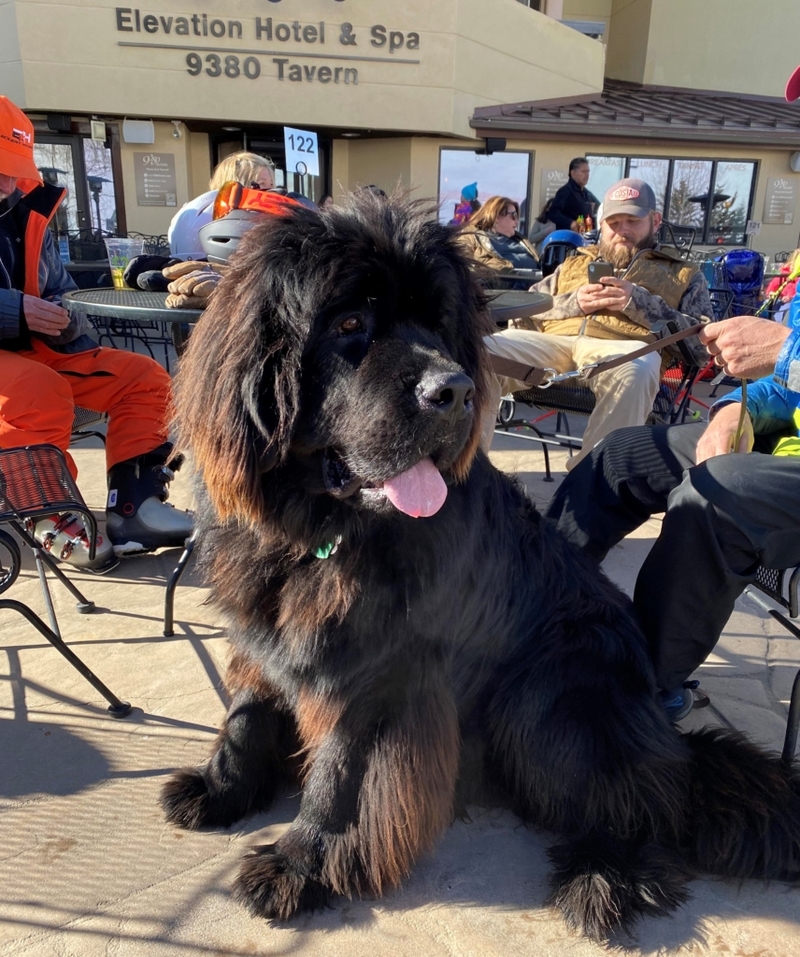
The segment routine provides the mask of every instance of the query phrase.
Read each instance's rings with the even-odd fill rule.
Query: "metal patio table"
[[[179,356],[185,344],[184,325],[196,322],[204,310],[170,308],[166,306],[167,293],[127,289],[99,288],[88,290],[79,290],[66,293],[63,298],[63,305],[70,313],[75,312],[104,319],[138,323],[163,323],[171,326],[171,340]],[[133,338],[138,338],[149,348],[146,337],[133,334]]]

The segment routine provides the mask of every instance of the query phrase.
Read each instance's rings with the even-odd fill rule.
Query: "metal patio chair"
[[[800,639],[800,627],[795,623],[800,615],[800,566],[781,570],[772,569],[760,566],[754,583],[746,589],[747,594],[762,608],[796,638]],[[800,668],[795,677],[791,694],[789,711],[782,755],[782,760],[786,766],[791,765],[795,755],[800,727]],[[753,589],[767,596],[773,604],[766,603]],[[774,604],[781,606],[783,610],[774,608]]]
[[[164,637],[172,637],[174,633],[174,594],[187,566],[193,552],[197,538],[197,530],[195,529],[192,534],[186,541],[181,555],[168,581],[165,591],[164,620],[163,633]]]
[[[48,569],[76,599],[78,613],[87,614],[95,610],[94,602],[87,599],[61,570],[56,561],[34,538],[33,532],[36,521],[56,513],[74,512],[81,516],[91,537],[90,557],[94,557],[94,546],[97,528],[95,518],[84,502],[69,471],[62,451],[54,446],[46,444],[0,450],[0,595],[15,585],[21,566],[21,550],[18,540],[32,548],[50,627],[27,604],[8,598],[0,598],[0,610],[9,609],[22,615],[109,703],[108,710],[112,717],[123,718],[131,712],[130,704],[119,699],[64,642],[58,624],[46,575]],[[2,529],[4,525],[13,530],[17,538]]]
[[[105,446],[106,434],[92,427],[108,422],[107,413],[97,412],[78,406],[74,406],[74,416],[71,433],[71,442],[79,441],[86,438],[95,437],[100,439]]]
[[[570,434],[568,414],[589,416],[595,408],[596,396],[589,386],[576,379],[555,384],[546,388],[533,387],[503,398],[498,412],[496,433],[511,434],[540,444],[544,455],[545,473],[544,482],[553,481],[548,446],[566,448],[571,453],[582,448],[582,439]],[[662,370],[661,382],[648,421],[652,424],[672,424],[684,421],[688,414],[692,388],[701,368],[686,360],[674,360]],[[519,402],[542,411],[532,417],[519,410]],[[555,415],[554,429],[548,429],[542,424]]]

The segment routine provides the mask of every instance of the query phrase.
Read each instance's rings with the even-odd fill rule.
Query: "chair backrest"
[[[787,609],[791,618],[798,618],[800,611],[800,567],[785,569],[773,569],[759,566],[754,586],[774,601]]]
[[[773,569],[759,566],[753,586],[774,602],[788,611],[788,616],[764,603],[748,588],[749,595],[790,633],[796,638],[800,638],[800,629],[792,619],[797,620],[800,613],[800,566],[783,569]],[[787,724],[781,760],[787,768],[792,766],[797,748],[797,742],[800,731],[800,671],[798,671],[792,686]]]
[[[754,250],[744,249],[734,249],[724,254],[721,258],[728,287],[734,294],[734,311],[739,315],[743,310],[754,311],[760,306],[762,299],[762,289],[764,278],[764,260],[762,255]]]
[[[89,511],[68,469],[64,453],[57,447],[47,444],[16,448],[0,450],[0,522],[44,516],[56,512],[75,510],[84,513]],[[93,515],[89,521],[94,522]]]
[[[764,276],[764,260],[762,255],[754,250],[746,249],[734,249],[724,254],[722,260],[730,287],[753,288],[762,284]]]
[[[143,241],[143,252],[147,255],[157,255],[169,257],[170,253],[169,248],[169,243],[166,235],[151,235],[132,231],[127,234],[128,239],[129,238]]]
[[[577,247],[574,244],[566,242],[550,242],[542,252],[540,260],[540,266],[543,278],[555,272],[556,268],[566,260],[570,256],[574,254]]]
[[[709,292],[714,314],[713,316],[714,320],[720,320],[730,317],[732,307],[734,300],[734,294],[730,289],[717,287],[710,287]]]
[[[696,236],[697,230],[693,227],[683,226],[662,220],[657,235],[659,244],[663,246],[670,246],[677,250],[683,258],[689,258]]]
[[[89,427],[104,424],[109,419],[106,413],[97,412],[75,405],[73,422],[71,430],[71,442],[75,442],[90,437],[96,437],[101,439],[105,445],[105,434],[95,429]]]

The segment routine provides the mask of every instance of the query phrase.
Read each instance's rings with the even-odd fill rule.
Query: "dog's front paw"
[[[294,860],[282,852],[277,845],[265,845],[254,848],[251,854],[243,859],[235,887],[235,896],[253,915],[276,920],[286,920],[300,911],[318,909],[327,905],[330,897],[330,890],[319,882],[303,874]]]
[[[195,830],[208,826],[228,826],[238,820],[242,815],[233,802],[224,800],[221,795],[210,788],[207,778],[200,769],[188,768],[175,772],[163,786],[160,797],[160,804],[165,813],[168,822],[184,829]]]

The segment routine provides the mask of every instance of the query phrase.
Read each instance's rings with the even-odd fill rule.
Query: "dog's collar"
[[[319,559],[327,559],[337,551],[338,547],[342,540],[342,536],[337,536],[333,542],[329,542],[319,547],[312,552],[314,556]]]

